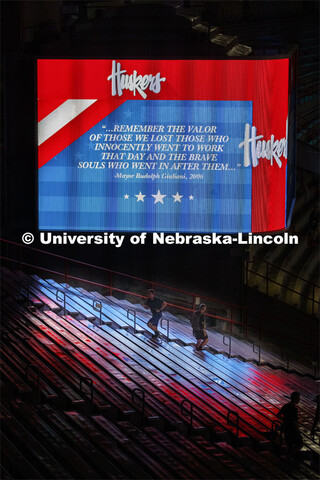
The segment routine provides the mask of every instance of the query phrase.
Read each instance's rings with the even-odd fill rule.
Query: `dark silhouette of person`
[[[147,291],[148,298],[143,307],[147,309],[151,310],[152,316],[147,324],[148,326],[154,333],[152,337],[153,339],[157,339],[160,334],[157,327],[159,322],[162,317],[162,313],[163,309],[167,306],[166,302],[155,296],[155,292],[152,288]]]
[[[302,437],[299,430],[298,423],[298,405],[300,401],[300,393],[295,391],[291,393],[291,401],[283,406],[280,410],[277,415],[278,418],[282,419],[282,430],[284,434],[285,440],[289,450],[289,454],[294,454],[299,452],[303,446],[303,442]]]
[[[317,395],[315,398],[316,406],[316,410],[314,419],[311,431],[311,436],[313,437],[315,434],[316,428],[319,421],[319,413],[320,399],[320,395]]]
[[[199,309],[194,312],[191,320],[191,324],[193,329],[193,334],[197,340],[196,349],[198,351],[202,350],[205,345],[207,344],[208,340],[208,336],[206,330],[206,324],[205,313],[207,308],[205,304],[200,304]]]

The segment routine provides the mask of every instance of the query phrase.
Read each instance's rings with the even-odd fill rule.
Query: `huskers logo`
[[[147,99],[147,95],[145,91],[148,87],[150,91],[155,93],[159,93],[161,89],[161,82],[165,82],[166,78],[161,76],[159,71],[155,76],[151,74],[142,76],[143,75],[138,75],[135,69],[132,74],[128,75],[125,70],[121,70],[121,64],[113,60],[112,65],[112,74],[108,77],[108,81],[112,80],[111,81],[112,89],[112,96],[116,95],[121,96],[124,90],[128,90],[132,91],[134,96],[136,95],[136,91],[141,95],[143,99]]]
[[[239,149],[244,148],[244,167],[250,166],[254,167],[258,166],[260,158],[265,158],[270,161],[270,164],[273,165],[273,161],[274,159],[280,169],[282,166],[281,156],[287,159],[287,153],[288,143],[287,139],[288,125],[288,118],[286,124],[286,137],[276,141],[273,134],[269,140],[260,140],[265,137],[262,135],[257,135],[257,130],[255,126],[245,125],[245,131],[244,140],[239,145]]]

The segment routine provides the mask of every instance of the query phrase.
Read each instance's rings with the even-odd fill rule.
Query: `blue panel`
[[[112,231],[215,232],[251,232],[251,167],[243,167],[243,149],[239,149],[239,143],[243,141],[245,123],[252,124],[252,101],[198,101],[130,100],[123,104],[39,170],[39,230]],[[132,133],[130,140],[118,141],[112,138],[105,142],[103,138],[97,142],[92,139],[98,134],[112,134],[121,125],[154,125],[165,126],[162,135],[168,135],[168,125],[185,125],[186,132],[175,133],[168,143],[168,138],[154,139],[162,133],[148,133],[147,142],[141,137],[142,133]],[[183,138],[178,142],[177,135],[186,135],[189,127],[194,126],[217,126],[215,135],[229,137],[228,142],[216,138],[210,140],[206,132],[204,142]],[[156,145],[178,145],[177,150],[162,152],[156,149]],[[159,202],[153,197],[160,190],[164,203]],[[139,191],[144,195],[144,201],[138,201]],[[85,163],[95,168],[78,168]],[[189,156],[194,154],[210,156],[197,158]],[[188,156],[179,158],[172,156],[184,153]],[[155,157],[161,153],[165,154],[167,158]],[[97,150],[100,144],[108,150]],[[210,151],[201,152],[201,145]],[[118,160],[109,156],[118,153]],[[140,159],[131,159],[139,153]],[[217,154],[217,158],[213,160],[212,154]]]

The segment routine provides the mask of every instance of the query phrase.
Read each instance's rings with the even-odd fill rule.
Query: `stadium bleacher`
[[[59,302],[60,308],[64,307],[64,300],[71,314],[78,308],[85,318],[92,320],[99,313],[99,319],[107,324],[115,323],[116,327],[126,328],[133,327],[136,332],[143,332],[148,318],[147,312],[139,303],[132,303],[125,299],[119,299],[114,296],[104,296],[95,291],[89,292],[80,287],[75,288],[65,284],[61,284],[51,279],[44,280],[36,275],[32,276],[36,281],[41,283],[42,292],[37,291],[35,285],[30,283],[29,291],[25,284],[27,277],[22,272],[18,272],[19,278],[14,279],[12,272],[3,266],[3,270],[13,283],[16,282],[16,290],[20,286],[20,276],[23,280],[24,294],[35,292],[45,300],[46,304],[50,303],[55,308],[59,308],[53,301]],[[277,368],[282,368],[312,376],[314,375],[314,368],[311,363],[307,364],[302,364],[294,358],[290,358],[289,365],[287,355],[280,349],[275,349],[271,351],[267,344],[257,344],[254,340],[234,335],[230,335],[228,331],[215,329],[214,335],[210,335],[208,345],[214,353],[226,353],[230,356],[239,358],[246,361],[255,361],[261,364],[265,363]],[[163,320],[159,326],[159,331],[171,341],[181,341],[186,345],[192,345],[194,341],[189,319],[180,313],[176,316],[166,310],[163,316]],[[138,297],[133,297],[136,302]]]
[[[1,330],[1,383],[2,399],[2,439],[6,454],[3,458],[3,478],[243,478],[316,478],[320,451],[318,431],[312,439],[310,435],[315,407],[314,398],[318,391],[318,384],[306,372],[288,373],[281,369],[274,370],[266,361],[261,365],[209,348],[199,353],[195,351],[191,332],[182,321],[169,312],[171,338],[166,338],[166,328],[158,341],[152,341],[140,306],[50,280],[3,268],[6,277],[1,290],[3,320]],[[299,462],[289,459],[276,414],[294,389],[301,392],[300,415],[300,429],[304,443]]]
[[[319,257],[318,253],[319,245],[319,226],[313,231],[310,226],[309,217],[313,208],[318,206],[318,183],[314,181],[314,176],[306,171],[301,171],[298,184],[299,193],[297,202],[295,206],[290,233],[299,234],[299,244],[291,246],[290,255],[286,246],[279,245],[277,249],[270,249],[266,246],[254,246],[254,260],[249,267],[248,284],[262,292],[266,292],[266,272],[268,262],[268,275],[269,279],[268,294],[311,315],[318,315],[320,290],[319,281]]]
[[[240,336],[231,308],[220,303],[209,307],[221,321],[217,328],[208,328],[209,342],[203,351],[197,353],[186,307],[182,315],[170,307],[164,312],[158,341],[153,341],[146,323],[150,316],[137,301],[140,295],[116,295],[116,288],[83,287],[86,283],[64,279],[63,274],[47,277],[54,260],[37,269],[28,265],[29,255],[21,255],[20,244],[17,263],[24,271],[2,266],[0,343],[1,445],[0,478],[5,479],[197,479],[319,479],[320,433],[310,434],[316,407],[314,399],[319,392],[319,365],[311,366],[289,357],[261,342],[258,335]],[[10,220],[6,235],[15,239],[16,230],[28,231],[30,212],[34,195],[23,187],[34,183],[34,172],[24,160],[33,154],[33,124],[29,120],[34,108],[23,55],[51,56],[137,58],[137,51],[149,58],[191,58],[200,54],[200,58],[281,55],[288,45],[299,44],[297,71],[297,142],[317,153],[319,149],[319,32],[312,14],[300,8],[313,2],[282,2],[251,2],[168,2],[164,5],[121,2],[63,2],[58,22],[41,17],[42,2],[3,2],[18,13],[5,22],[16,71],[25,71],[23,88],[13,80],[13,94],[7,98],[6,118],[12,116],[15,120],[6,130],[22,136],[25,155],[21,164],[11,132],[8,137],[5,169],[13,176],[14,187],[6,202],[5,220]],[[314,173],[304,169],[304,158],[299,158],[298,193],[290,233],[299,233],[299,244],[290,251],[284,246],[251,248],[256,260],[250,265],[249,286],[294,306],[318,320],[319,312],[319,230],[311,232],[308,220],[312,208],[318,204],[318,186]],[[289,455],[277,413],[293,391],[300,391],[299,426],[304,445],[298,456]],[[306,325],[297,325],[293,319],[290,325],[296,339]],[[267,293],[265,277],[266,262],[270,267]],[[250,332],[260,323],[253,318]],[[47,2],[50,8],[62,2]],[[230,330],[219,329],[223,322]],[[283,348],[292,348],[289,339]],[[36,13],[28,12],[28,3]],[[130,290],[130,281],[122,287]],[[30,102],[32,109],[22,109]]]

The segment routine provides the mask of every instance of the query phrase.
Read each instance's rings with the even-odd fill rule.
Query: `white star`
[[[159,202],[163,204],[164,204],[163,199],[164,197],[165,199],[166,195],[162,195],[160,192],[160,191],[159,189],[156,195],[152,195],[155,199],[154,204],[158,203]]]
[[[79,152],[78,152],[74,154],[76,155],[75,156],[76,160],[80,160],[79,161],[83,159],[84,156],[85,155]]]
[[[179,194],[177,191],[176,195],[172,195],[172,196],[174,199],[174,203],[176,202],[180,202],[181,204],[181,198],[184,196],[180,195]]]
[[[189,200],[194,200],[194,196],[192,195],[190,195],[189,198]]]
[[[124,199],[129,199],[129,195],[127,194],[125,194],[124,197]]]
[[[144,202],[144,197],[147,195],[142,195],[141,190],[138,195],[134,195],[137,197],[137,202],[141,201]]]

